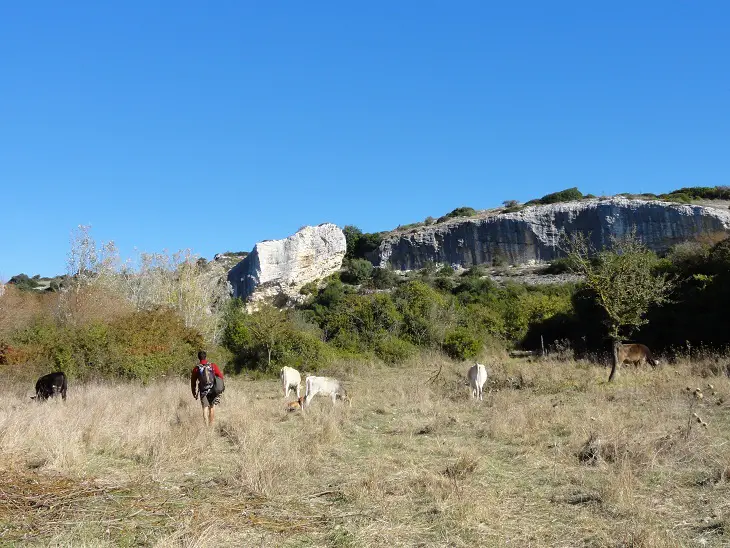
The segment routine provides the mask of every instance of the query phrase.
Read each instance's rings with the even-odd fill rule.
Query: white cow
[[[313,376],[308,376],[305,380],[305,404],[308,406],[311,400],[315,395],[320,394],[327,395],[331,397],[333,405],[338,397],[344,400],[348,400],[347,393],[342,384],[339,380],[333,378]]]
[[[296,395],[298,399],[300,396],[300,388],[301,378],[300,374],[296,369],[286,366],[280,369],[280,378],[284,394],[284,398],[287,398],[291,389],[296,387]]]
[[[472,397],[483,401],[483,386],[487,380],[487,371],[485,366],[476,362],[468,371],[467,377],[468,383],[472,390]]]

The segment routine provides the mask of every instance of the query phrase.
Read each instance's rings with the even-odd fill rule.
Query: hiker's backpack
[[[213,386],[215,381],[215,376],[211,365],[209,364],[201,364],[198,366],[199,386],[199,392],[204,393],[209,392]]]
[[[225,390],[225,386],[223,378],[221,377],[216,376],[215,378],[214,385],[212,389],[212,393],[213,393],[217,396],[222,394]]]

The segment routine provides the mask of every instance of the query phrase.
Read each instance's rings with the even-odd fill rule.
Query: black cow
[[[67,390],[67,380],[66,375],[62,372],[55,372],[43,376],[38,379],[35,386],[36,395],[36,399],[41,400],[46,400],[50,397],[54,397],[59,394],[61,394],[63,400],[66,400]]]

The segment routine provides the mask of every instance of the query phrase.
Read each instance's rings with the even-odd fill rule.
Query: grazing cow
[[[468,371],[467,377],[468,383],[472,390],[472,398],[476,398],[483,401],[483,386],[487,380],[487,372],[486,368],[483,364],[475,363]]]
[[[642,344],[633,343],[629,344],[624,344],[619,341],[615,341],[614,346],[614,358],[611,372],[608,381],[612,380],[618,367],[626,363],[636,366],[647,362],[654,367],[660,364],[659,360],[655,359],[652,353],[648,347]]]
[[[288,412],[294,412],[303,409],[305,398],[303,395],[296,400],[287,403],[285,410]]]
[[[320,394],[331,396],[333,407],[338,397],[344,400],[349,400],[347,393],[340,381],[335,379],[326,377],[308,376],[305,381],[305,402],[307,406],[315,395]]]
[[[285,366],[280,371],[280,378],[284,394],[284,398],[288,397],[289,392],[292,388],[296,388],[296,394],[298,399],[300,396],[300,389],[301,377],[299,372],[293,368]]]
[[[42,400],[46,400],[50,397],[54,397],[59,394],[61,395],[63,400],[66,400],[67,390],[67,380],[66,375],[62,372],[55,372],[43,376],[38,379],[35,386],[36,395],[34,399]]]

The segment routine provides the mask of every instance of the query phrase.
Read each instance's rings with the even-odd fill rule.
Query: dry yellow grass
[[[724,377],[697,377],[702,368],[684,363],[651,371],[622,371],[616,383],[606,384],[606,369],[582,363],[541,361],[530,363],[497,359],[489,361],[491,391],[482,404],[472,401],[462,379],[467,367],[432,358],[394,369],[350,362],[335,369],[354,399],[351,408],[317,397],[306,415],[285,412],[277,380],[229,379],[214,429],[205,429],[199,403],[191,398],[185,378],[144,386],[124,384],[70,385],[68,402],[31,403],[32,386],[5,386],[0,391],[0,545],[212,547],[229,546],[583,546],[725,546],[730,545],[730,381]],[[431,384],[423,380],[443,364],[441,376]],[[701,401],[685,389],[704,389]],[[581,461],[580,452],[596,457]],[[708,423],[704,428],[691,413]]]

